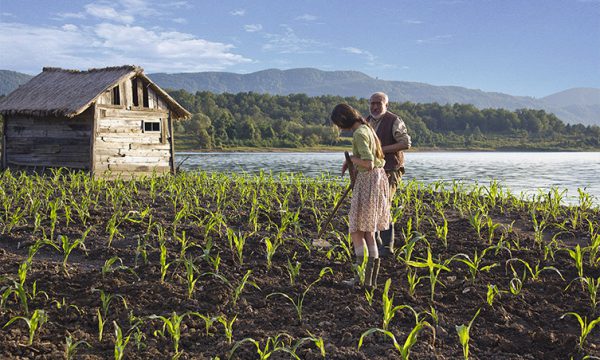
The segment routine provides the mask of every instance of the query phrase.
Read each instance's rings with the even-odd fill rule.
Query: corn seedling
[[[582,250],[579,244],[577,244],[575,248],[573,250],[566,248],[565,251],[567,251],[570,257],[573,259],[575,268],[576,268],[578,273],[578,277],[584,277],[584,270],[583,266],[584,262],[584,257],[583,255],[585,251],[585,249]]]
[[[192,299],[195,287],[195,286],[199,278],[197,275],[197,270],[192,258],[187,257],[183,260],[186,272],[186,278],[185,276],[187,287],[188,299]]]
[[[272,260],[275,253],[278,247],[278,246],[282,243],[277,241],[273,242],[268,237],[263,239],[265,245],[266,255],[267,264],[267,268],[270,269],[272,265]]]
[[[553,271],[558,274],[560,278],[564,280],[564,278],[559,270],[552,266],[547,266],[540,268],[540,264],[539,260],[533,268],[527,261],[517,258],[512,258],[506,261],[507,266],[509,262],[514,274],[517,274],[512,265],[512,262],[518,262],[524,265],[524,269],[530,274],[533,281],[539,281],[542,271]]]
[[[470,331],[471,327],[474,321],[479,314],[481,310],[479,308],[467,326],[463,324],[455,326],[459,337],[459,340],[462,346],[464,359],[467,360],[469,359],[469,353]]]
[[[247,270],[246,274],[243,276],[238,285],[234,288],[233,301],[233,306],[235,306],[243,291],[246,285],[250,285],[259,290],[260,290],[260,287],[254,282],[250,280],[249,279],[252,272],[252,270]]]
[[[293,263],[288,257],[287,261],[287,265],[286,267],[289,277],[290,281],[290,285],[294,285],[296,279],[300,272],[301,262],[297,261],[295,259]]]
[[[578,320],[580,327],[579,344],[580,348],[583,348],[586,338],[595,327],[596,325],[600,323],[600,317],[596,318],[596,319],[589,322],[588,323],[587,316],[582,318],[580,315],[574,312],[569,312],[561,316],[561,319],[568,315],[570,315],[574,317]]]
[[[418,272],[416,270],[409,267],[407,271],[407,279],[409,286],[409,296],[414,297],[416,293],[416,287],[420,282],[423,278],[422,276],[418,276]]]
[[[394,347],[399,353],[403,360],[408,360],[410,355],[410,351],[416,343],[418,335],[423,329],[423,328],[428,327],[432,332],[435,339],[435,328],[425,321],[421,320],[416,323],[416,324],[409,333],[404,343],[400,345],[397,340],[393,333],[387,330],[382,329],[378,328],[372,328],[368,330],[362,334],[359,340],[358,347],[359,351],[362,346],[364,338],[376,332],[382,333],[392,339]]]
[[[236,320],[237,319],[237,315],[235,315],[232,319],[228,321],[225,317],[226,316],[221,316],[216,319],[224,326],[225,335],[228,341],[228,345],[232,343],[233,333],[233,324]]]
[[[155,315],[150,315],[148,319],[157,319],[162,321],[162,328],[158,330],[154,331],[154,336],[158,336],[165,337],[167,333],[170,336],[173,343],[173,347],[176,355],[180,354],[179,349],[179,343],[181,336],[181,324],[185,317],[193,315],[202,318],[204,316],[196,312],[187,312],[179,316],[176,312],[172,312],[171,317],[169,318],[163,316]]]
[[[82,345],[86,345],[87,347],[91,347],[91,345],[87,342],[83,340],[77,341],[76,341],[72,338],[71,334],[67,334],[69,335],[65,338],[65,358],[66,360],[70,360],[74,359],[75,356],[77,351],[77,348]]]
[[[275,352],[282,351],[286,348],[284,341],[280,338],[283,336],[290,337],[286,334],[279,334],[274,337],[268,337],[263,346],[259,341],[252,338],[245,338],[235,343],[230,353],[228,358],[231,359],[238,348],[244,344],[249,342],[255,346],[259,360],[265,360],[271,357]]]
[[[324,341],[322,337],[317,337],[313,335],[310,331],[307,331],[309,336],[300,339],[296,342],[292,348],[291,354],[296,354],[298,348],[304,344],[306,342],[312,342],[319,350],[322,357],[325,358],[326,356]]]
[[[113,325],[115,330],[115,334],[114,353],[115,360],[120,360],[124,359],[125,351],[126,346],[129,342],[131,334],[124,336],[122,331],[118,324],[113,320]]]
[[[305,290],[300,294],[295,299],[288,295],[284,293],[280,292],[275,292],[268,295],[267,294],[267,298],[277,295],[281,296],[290,301],[296,310],[299,320],[302,321],[302,312],[304,300],[306,295],[313,285],[319,282],[325,275],[327,273],[333,274],[333,269],[326,267],[321,270],[318,278],[307,286]]]
[[[583,289],[587,291],[590,301],[593,313],[595,313],[598,303],[598,293],[600,289],[600,276],[596,280],[592,277],[584,277],[580,278],[578,277],[571,282],[565,289],[566,292],[575,281],[579,280]]]
[[[496,297],[496,296],[500,296],[502,292],[506,292],[505,291],[501,291],[496,285],[487,284],[487,289],[486,300],[489,306],[493,307],[493,303]]]
[[[472,259],[466,254],[457,254],[457,256],[463,257],[463,259],[459,258],[456,260],[465,264],[468,266],[468,269],[471,276],[471,282],[474,283],[477,276],[479,272],[483,272],[484,271],[488,272],[499,264],[495,263],[489,265],[482,266],[482,262],[486,254],[492,247],[488,247],[481,252],[481,255],[479,255],[476,249]]]
[[[387,331],[390,323],[393,318],[398,311],[405,309],[411,310],[417,321],[418,319],[418,315],[412,307],[408,305],[400,305],[394,306],[393,303],[394,299],[394,295],[389,296],[389,292],[391,284],[391,279],[387,279],[384,288],[382,295],[382,306],[383,318],[382,329]]]
[[[375,289],[374,287],[369,288],[371,289],[366,288],[365,291],[365,297],[370,307],[372,305],[374,297],[374,293]]]
[[[227,228],[227,237],[229,244],[229,246],[233,254],[237,256],[238,263],[243,266],[243,251],[246,241],[247,236],[242,234],[241,232],[237,232],[237,234],[234,230]]]
[[[61,246],[63,251],[63,255],[62,268],[65,274],[69,276],[67,268],[67,264],[68,258],[73,250],[78,247],[82,247],[85,251],[85,246],[84,242],[87,235],[92,228],[88,228],[83,234],[82,238],[74,240],[73,242],[69,242],[68,237],[64,235],[59,236],[61,242]]]
[[[421,261],[408,261],[407,265],[419,268],[427,268],[429,271],[429,275],[431,294],[431,300],[433,303],[435,292],[435,287],[438,282],[443,285],[438,279],[439,274],[442,270],[446,271],[450,271],[450,269],[440,262],[437,263],[432,260],[432,255],[431,250],[428,246],[427,253],[427,259],[420,258]]]
[[[486,214],[479,211],[478,210],[475,214],[469,217],[469,222],[477,234],[479,239],[481,239],[483,235],[481,235],[484,224],[485,219],[487,215]]]
[[[10,325],[14,322],[18,320],[23,320],[27,324],[29,331],[29,336],[28,345],[31,346],[33,342],[35,334],[48,319],[45,310],[35,309],[30,318],[23,316],[16,316],[10,319],[3,327],[4,328]]]

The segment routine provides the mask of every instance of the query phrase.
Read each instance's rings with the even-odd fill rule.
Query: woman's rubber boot
[[[342,281],[343,284],[350,287],[354,287],[360,285],[360,280],[356,274],[352,279]],[[355,270],[358,266],[362,266],[364,259],[363,255],[359,257],[356,257],[356,263],[354,266]],[[367,265],[368,267],[368,263],[367,261]]]
[[[379,256],[384,257],[393,256],[394,252],[394,224],[390,222],[390,227],[386,230],[379,232],[380,242],[378,245]]]
[[[377,260],[378,261],[380,259],[376,259],[372,257],[368,257],[368,258],[365,270],[365,284],[364,282],[365,287],[369,287],[367,288],[373,287],[373,277],[375,261]]]
[[[377,285],[377,280],[380,267],[380,258],[377,258],[373,259],[372,273],[371,280],[371,287],[373,288],[377,288],[378,284]]]

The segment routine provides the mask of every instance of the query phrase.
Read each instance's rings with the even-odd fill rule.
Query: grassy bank
[[[91,180],[86,174],[58,172],[42,177],[4,172],[0,178],[0,327],[0,358],[71,358],[100,359],[125,357],[129,359],[239,359],[258,358],[261,352],[278,359],[387,359],[400,357],[400,349],[418,359],[460,359],[467,347],[472,358],[552,359],[582,359],[586,356],[600,356],[600,329],[591,325],[599,316],[597,295],[600,283],[600,211],[587,194],[581,192],[578,206],[563,206],[559,189],[526,200],[492,183],[485,185],[403,183],[391,209],[397,246],[394,256],[383,260],[377,289],[346,288],[341,281],[362,273],[353,265],[354,257],[347,229],[348,200],[322,236],[331,246],[318,248],[312,244],[346,184],[296,175],[243,175],[196,172],[134,181]],[[471,323],[470,340],[461,343],[456,329]],[[579,317],[589,325],[585,330],[580,327]],[[395,340],[406,348],[394,348]],[[411,335],[415,342],[404,342]]]

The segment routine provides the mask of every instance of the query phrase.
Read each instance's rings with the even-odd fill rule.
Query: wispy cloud
[[[318,19],[317,16],[309,14],[303,14],[303,15],[296,17],[295,20],[304,21],[314,21]]]
[[[281,53],[318,53],[323,50],[320,49],[324,44],[316,40],[298,37],[294,30],[286,24],[282,24],[283,32],[278,34],[268,33],[264,35],[267,42],[262,46],[263,50],[270,51],[275,51]]]
[[[85,6],[86,13],[94,17],[106,20],[129,24],[133,23],[134,17],[131,15],[118,11],[113,7],[96,3],[92,3]]]
[[[56,20],[60,21],[70,19],[85,19],[86,17],[85,13],[81,12],[74,13],[70,12],[66,13],[59,13],[54,16],[53,19]]]
[[[353,54],[361,55],[365,56],[368,60],[369,62],[373,62],[377,59],[376,58],[371,52],[354,47],[345,47],[340,49],[344,51]]]
[[[247,32],[257,32],[263,29],[261,24],[249,24],[244,26],[244,30]]]
[[[172,21],[178,24],[187,24],[188,22],[188,20],[184,18],[180,18],[180,17],[178,18],[173,18]]]
[[[423,24],[423,22],[419,20],[414,20],[408,19],[403,21],[405,22],[403,23],[410,25],[418,25]]]
[[[424,39],[420,39],[416,40],[417,45],[418,44],[425,44],[444,43],[448,43],[451,38],[452,40],[453,36],[454,35],[448,34],[444,34],[446,35],[439,35],[432,37]]]
[[[246,11],[245,9],[237,9],[230,12],[230,15],[235,16],[244,16]]]

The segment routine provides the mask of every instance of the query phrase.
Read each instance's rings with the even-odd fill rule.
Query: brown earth
[[[332,251],[304,246],[316,237],[314,217],[301,211],[299,236],[289,231],[284,236],[285,242],[274,255],[272,268],[267,267],[264,237],[275,238],[275,229],[262,229],[247,238],[242,265],[230,249],[225,231],[208,235],[215,241],[211,254],[221,256],[218,277],[203,250],[207,246],[204,232],[190,216],[178,225],[177,234],[185,230],[187,239],[197,244],[186,251],[195,261],[199,278],[192,296],[188,298],[184,265],[176,262],[181,247],[167,232],[168,260],[171,264],[164,283],[160,282],[159,248],[154,232],[148,239],[147,264],[136,253],[137,244],[147,231],[145,223],[123,222],[111,247],[107,246],[106,224],[111,215],[108,206],[97,206],[92,213],[92,229],[85,240],[86,252],[79,248],[70,255],[66,274],[62,267],[62,253],[44,245],[34,257],[25,284],[30,294],[35,281],[38,294],[28,300],[29,310],[44,309],[49,319],[35,335],[32,346],[28,346],[29,333],[24,321],[19,320],[0,329],[0,359],[65,359],[65,338],[70,335],[76,341],[87,341],[77,347],[76,359],[114,359],[115,334],[113,320],[131,338],[125,349],[125,359],[170,359],[176,354],[169,333],[161,337],[162,321],[150,317],[192,312],[234,320],[232,341],[228,342],[223,324],[216,322],[206,330],[205,321],[193,314],[184,318],[181,325],[180,359],[228,359],[235,343],[252,337],[263,349],[269,338],[282,340],[278,343],[289,350],[297,343],[296,355],[302,359],[322,359],[319,348],[310,340],[299,342],[310,335],[323,339],[327,359],[395,359],[400,357],[390,338],[376,333],[367,337],[361,349],[357,349],[359,339],[366,330],[382,326],[382,290],[386,279],[391,279],[395,305],[411,305],[436,331],[424,327],[411,351],[411,359],[461,359],[463,355],[455,327],[469,322],[477,310],[482,309],[471,328],[470,359],[581,359],[586,355],[600,357],[600,327],[593,330],[582,347],[578,346],[580,327],[575,317],[562,315],[572,311],[594,320],[599,314],[591,309],[589,294],[577,282],[566,288],[578,274],[568,253],[560,250],[544,259],[544,251],[533,244],[533,230],[526,214],[515,211],[490,213],[495,220],[506,225],[515,220],[512,232],[505,231],[505,239],[512,249],[488,250],[482,265],[498,264],[488,272],[481,272],[472,283],[466,264],[455,260],[449,264],[450,273],[442,270],[432,303],[428,278],[422,278],[413,297],[408,292],[407,267],[400,259],[384,258],[372,304],[368,302],[363,289],[344,286],[341,281],[353,276],[351,262],[338,247]],[[447,248],[438,240],[430,224],[423,223],[420,230],[431,244],[434,259],[448,259],[460,253],[473,257],[474,251],[482,252],[488,245],[485,240],[480,240],[468,221],[452,209],[445,209],[449,225]],[[32,225],[23,225],[0,237],[0,286],[4,293],[17,279],[18,268],[27,258],[28,249],[41,235],[32,233]],[[536,281],[527,275],[519,295],[507,292],[513,275],[507,259],[520,258],[532,265],[551,266],[559,270],[564,280],[553,270],[543,270]],[[408,310],[399,310],[388,328],[401,345],[415,324],[414,316]],[[25,314],[16,295],[9,295],[0,309],[0,325]],[[280,292],[296,299],[326,266],[332,269],[305,294],[300,321],[291,301],[273,293]],[[101,308],[100,290],[115,296],[109,304],[103,340],[99,342],[97,310]],[[174,217],[167,201],[149,204],[155,217],[167,230]],[[74,221],[68,227],[63,219],[54,233],[74,240],[88,228]],[[243,203],[224,212],[229,227],[245,228]],[[258,359],[257,347],[247,340],[238,346],[231,358]],[[584,231],[571,231],[557,237],[561,243],[587,245]],[[396,240],[404,245],[402,232],[414,210],[407,207],[396,224]],[[248,270],[252,271],[250,278],[259,288],[247,285],[234,305],[234,289]],[[291,285],[287,267],[288,261],[298,261],[302,266],[297,281]],[[486,301],[487,285],[495,285],[502,290],[490,307]],[[425,241],[418,241],[412,260],[426,257]],[[104,275],[101,270],[106,260],[116,256],[122,260],[123,268],[118,261]],[[586,265],[585,276],[600,278],[600,269]],[[289,353],[279,350],[270,359],[294,358]],[[343,233],[344,225],[340,216],[333,225]],[[521,276],[525,266],[515,261],[513,265]],[[335,245],[338,240],[330,233],[325,237]],[[549,239],[559,230],[548,229]],[[433,307],[438,319],[427,314]],[[427,276],[427,269],[420,269],[418,275]],[[339,213],[348,213],[346,204]],[[499,229],[493,243],[500,240]],[[135,328],[132,318],[140,320]],[[521,250],[514,245],[518,240]]]

